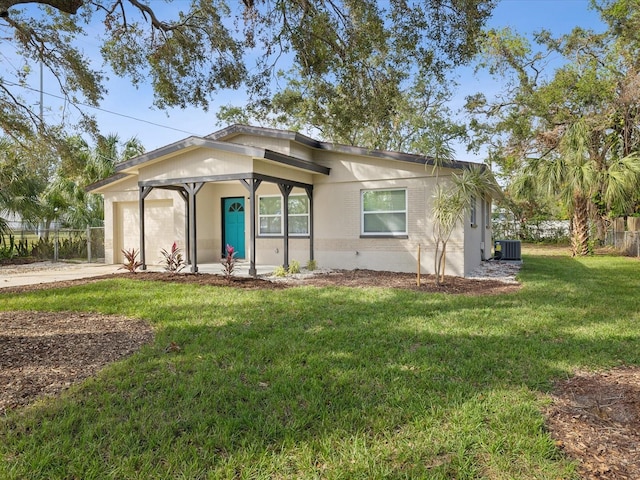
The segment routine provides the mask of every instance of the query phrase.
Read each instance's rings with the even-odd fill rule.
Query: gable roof
[[[266,160],[270,160],[304,169],[316,173],[329,174],[328,168],[306,160],[287,155],[267,149],[227,142],[214,140],[207,137],[200,137],[192,136],[187,138],[133,158],[118,164],[115,169],[115,174],[120,173],[142,164],[173,154],[199,147],[207,148],[250,156],[256,158],[262,158]]]
[[[224,128],[205,137],[215,140],[227,141],[238,135],[245,134],[288,140],[319,150],[340,152],[360,156],[365,156],[429,165],[434,165],[435,159],[430,156],[393,151],[372,149],[329,142],[319,141],[298,132],[264,127],[259,127],[239,124],[235,124]],[[456,160],[452,160],[446,163],[447,168],[461,169],[473,166],[480,166],[484,169],[484,164]]]
[[[86,187],[87,191],[95,190],[125,178],[134,171],[136,167],[162,158],[198,148],[205,148],[239,154],[272,161],[305,170],[314,173],[329,175],[330,169],[315,162],[284,154],[269,149],[236,143],[232,141],[234,137],[244,134],[291,141],[313,149],[329,152],[338,152],[353,155],[405,162],[424,165],[435,165],[434,157],[394,151],[378,150],[320,141],[314,139],[298,132],[263,127],[235,124],[203,137],[191,136],[122,162],[116,165],[114,175]],[[477,166],[481,168],[487,167],[483,164],[454,160],[446,163],[446,168],[461,169]]]

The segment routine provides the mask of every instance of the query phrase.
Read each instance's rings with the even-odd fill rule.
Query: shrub
[[[40,237],[37,242],[32,242],[32,246],[31,255],[39,259],[49,259],[53,258],[54,252],[54,244],[52,239],[47,239],[43,237]]]
[[[288,273],[291,274],[295,274],[300,273],[300,263],[296,260],[292,260],[290,263],[288,270]]]
[[[237,252],[235,251],[233,246],[227,244],[225,249],[226,255],[222,258],[221,263],[223,267],[223,273],[225,277],[229,280],[232,276],[234,272],[235,264],[236,261],[235,256]]]
[[[306,269],[309,271],[313,271],[317,269],[317,263],[315,259],[311,260],[309,260],[306,265]]]
[[[136,249],[126,250],[123,249],[122,252],[125,258],[125,261],[120,269],[124,269],[132,273],[136,273],[136,270],[143,264],[137,260],[138,254],[139,253]]]
[[[164,267],[165,271],[169,272],[174,273],[180,272],[185,266],[185,262],[182,255],[181,249],[178,247],[176,242],[173,242],[170,252],[162,248],[161,253],[164,258]]]
[[[274,276],[279,277],[285,277],[287,274],[287,270],[283,267],[285,266],[280,266],[276,267],[273,273]]]

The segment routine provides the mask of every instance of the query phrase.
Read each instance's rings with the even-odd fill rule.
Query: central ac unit
[[[497,260],[521,260],[521,242],[518,240],[496,240],[494,243],[494,258]]]

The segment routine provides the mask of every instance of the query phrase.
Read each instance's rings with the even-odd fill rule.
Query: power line
[[[94,106],[80,102],[71,102],[68,98],[47,92],[42,92],[43,94],[72,104],[77,107],[81,106],[132,120],[158,127],[190,135],[198,136],[200,134],[153,122],[129,115],[116,112],[99,107]],[[2,82],[8,85],[23,88],[40,94],[40,90],[27,86],[8,81],[4,81]]]

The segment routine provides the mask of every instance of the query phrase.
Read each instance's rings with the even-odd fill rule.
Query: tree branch
[[[0,0],[0,17],[9,17],[9,9],[15,5],[31,3],[36,3],[48,5],[62,12],[70,14],[76,14],[79,8],[85,3],[84,0]]]

